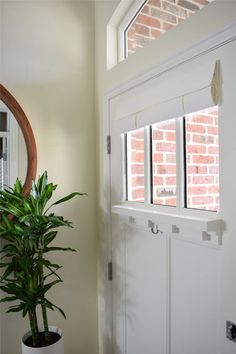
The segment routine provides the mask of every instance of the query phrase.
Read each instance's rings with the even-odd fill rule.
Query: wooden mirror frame
[[[25,140],[26,147],[27,153],[27,170],[26,177],[24,185],[23,190],[24,195],[26,195],[30,192],[32,181],[36,178],[37,162],[37,153],[36,144],[32,128],[23,110],[19,104],[16,100],[11,94],[4,86],[0,84],[0,99],[9,109],[14,116],[20,127]]]

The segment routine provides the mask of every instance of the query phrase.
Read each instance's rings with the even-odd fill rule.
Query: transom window
[[[139,48],[143,48],[148,42],[157,38],[185,20],[193,14],[212,2],[214,0],[153,0],[141,1],[137,0],[130,12],[128,17],[125,18],[120,27],[123,37],[122,45],[125,47],[120,49],[123,53],[123,59],[136,52]]]
[[[126,186],[125,199],[129,201],[174,207],[179,206],[184,208],[199,209],[211,211],[219,211],[219,160],[218,125],[218,106],[216,106],[189,114],[184,117],[168,120],[139,129],[124,134],[124,143],[125,178],[124,185]]]

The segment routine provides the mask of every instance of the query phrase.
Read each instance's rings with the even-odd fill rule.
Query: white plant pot
[[[61,337],[57,342],[46,347],[34,348],[27,346],[24,344],[27,339],[31,336],[31,331],[28,332],[23,336],[22,341],[22,354],[64,354],[64,346],[63,335],[62,330],[54,326],[49,326],[49,331],[51,332],[58,333]],[[44,329],[39,329],[40,332],[44,331],[42,330]]]

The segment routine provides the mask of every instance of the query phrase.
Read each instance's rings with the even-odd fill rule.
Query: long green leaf
[[[78,195],[79,196],[83,196],[88,194],[84,193],[75,192],[73,193],[72,193],[66,196],[52,204],[50,206],[46,211],[47,212],[52,206],[60,204],[69,200],[73,198]]]
[[[77,250],[71,248],[55,247],[45,247],[44,250],[44,252],[59,251],[66,251],[77,252]]]

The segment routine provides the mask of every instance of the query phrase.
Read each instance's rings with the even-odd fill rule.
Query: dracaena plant
[[[86,195],[83,193],[72,193],[50,205],[48,205],[57,186],[52,183],[48,183],[47,171],[36,182],[32,180],[32,187],[29,195],[24,195],[22,183],[17,179],[13,188],[6,188],[0,192],[0,236],[3,240],[0,265],[2,272],[0,279],[0,288],[5,294],[0,302],[10,302],[9,308],[7,312],[22,312],[23,318],[28,314],[33,344],[36,348],[39,339],[38,320],[36,311],[39,305],[41,307],[44,329],[45,339],[46,343],[50,343],[50,335],[48,325],[47,309],[58,309],[65,318],[64,311],[47,299],[47,293],[53,286],[63,281],[57,272],[62,266],[51,262],[47,255],[49,252],[58,251],[76,251],[71,248],[63,248],[50,245],[55,239],[58,233],[58,228],[63,227],[72,227],[71,222],[51,212],[51,207],[68,201],[76,196]]]

